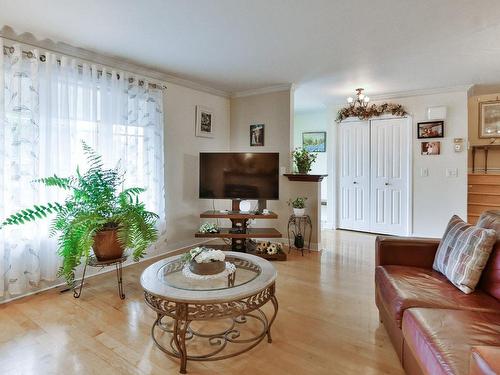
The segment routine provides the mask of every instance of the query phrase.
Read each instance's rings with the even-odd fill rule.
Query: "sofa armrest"
[[[470,366],[469,375],[489,375],[500,374],[500,347],[488,346],[477,346],[471,348]]]
[[[376,239],[376,266],[385,265],[390,265],[413,266],[431,269],[433,264],[435,255],[440,241],[439,239],[415,238],[404,238],[394,237],[378,236]]]

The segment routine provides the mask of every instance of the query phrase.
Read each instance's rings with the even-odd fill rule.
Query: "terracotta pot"
[[[206,263],[198,263],[195,261],[191,261],[189,265],[190,270],[194,273],[200,275],[211,275],[219,273],[225,270],[225,262],[221,261],[218,261]]]
[[[109,260],[118,259],[123,256],[124,249],[122,245],[118,240],[117,229],[105,229],[98,232],[94,237],[94,244],[93,248],[96,258],[100,261],[105,261]]]

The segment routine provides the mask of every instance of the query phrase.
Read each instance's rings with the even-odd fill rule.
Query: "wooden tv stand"
[[[234,210],[232,211],[223,212],[217,211],[206,211],[200,214],[200,218],[223,219],[230,219],[232,224],[231,228],[221,228],[220,233],[203,233],[197,232],[194,237],[205,238],[231,238],[231,250],[234,251],[246,252],[247,248],[247,239],[254,238],[281,238],[282,234],[275,228],[248,228],[247,225],[249,219],[277,219],[278,215],[272,212],[268,214],[258,214],[254,212],[242,212]],[[237,232],[235,231],[241,229]]]

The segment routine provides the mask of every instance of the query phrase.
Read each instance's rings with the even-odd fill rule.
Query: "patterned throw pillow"
[[[446,276],[449,281],[466,294],[472,293],[476,287],[489,256],[496,241],[496,232],[491,229],[484,229],[466,223],[455,214],[449,222],[439,246],[434,260],[433,267],[436,271],[440,272]]]

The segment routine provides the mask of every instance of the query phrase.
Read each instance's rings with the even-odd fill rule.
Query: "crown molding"
[[[370,95],[370,100],[376,101],[383,100],[403,98],[428,95],[448,93],[455,92],[466,92],[474,85],[470,84],[471,85],[462,85],[446,87],[434,88],[413,90],[398,92],[376,95]]]
[[[449,93],[456,92],[463,92],[467,93],[468,91],[474,85],[470,84],[468,85],[461,85],[445,87],[434,88],[424,89],[412,90],[397,92],[375,95],[369,95],[370,99],[370,102],[385,100],[406,98],[411,97],[428,95]],[[336,106],[340,108],[345,105],[345,100],[340,101],[336,101],[326,102],[324,104],[331,107]]]
[[[132,73],[165,83],[170,83],[222,97],[229,98],[231,94],[226,91],[213,88],[191,80],[182,78],[160,70],[136,63],[130,60],[100,53],[89,50],[58,41],[56,42],[50,39],[46,39],[40,40],[30,33],[17,34],[10,26],[4,26],[0,31],[0,37],[15,42],[61,54],[67,55],[75,58],[85,60],[89,62]]]
[[[236,98],[245,97],[270,93],[274,92],[285,91],[293,90],[295,85],[291,84],[280,84],[282,85],[277,85],[261,88],[249,90],[247,90],[231,93],[231,98]]]

